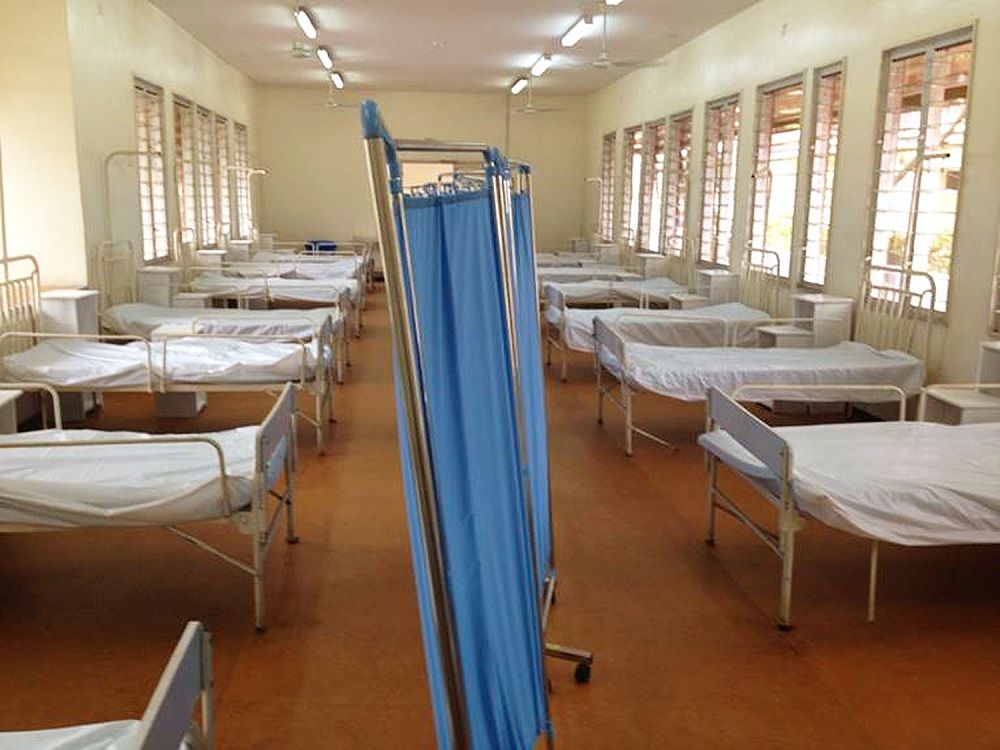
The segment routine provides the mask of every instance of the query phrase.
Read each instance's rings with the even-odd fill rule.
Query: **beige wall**
[[[80,284],[86,280],[82,217],[73,122],[73,94],[70,75],[65,0],[3,0],[0,4],[0,143],[3,161],[3,184],[10,255],[34,254],[40,261],[44,284]]]
[[[970,125],[956,245],[948,327],[938,334],[935,346],[943,380],[964,380],[973,374],[977,341],[986,335],[990,286],[1000,213],[1000,89],[1000,4],[994,0],[843,0],[836,2],[804,2],[800,0],[765,0],[666,56],[664,67],[637,70],[590,98],[586,148],[589,175],[598,175],[602,134],[694,107],[695,132],[689,236],[697,236],[699,227],[704,105],[709,100],[738,92],[742,95],[742,134],[739,153],[734,263],[745,243],[757,86],[843,59],[846,64],[846,87],[827,286],[831,293],[854,295],[868,244],[869,203],[873,182],[876,117],[883,50],[978,23]],[[589,227],[593,221],[592,199],[587,201]]]
[[[345,238],[375,233],[357,109],[326,109],[326,91],[318,88],[259,87],[257,102],[259,160],[270,173],[260,181],[263,229],[294,240],[315,237]],[[507,95],[351,91],[337,95],[339,100],[356,102],[368,95],[377,101],[393,134],[401,138],[432,138],[484,142],[501,147],[508,155],[532,162],[536,195],[538,236],[540,247],[560,247],[579,232],[582,220],[583,180],[586,166],[580,158],[584,143],[585,103],[582,97],[547,98],[543,105],[563,110],[530,116],[511,114],[508,135]]]
[[[172,95],[178,94],[222,115],[249,126],[252,143],[255,139],[254,106],[254,83],[228,65],[146,0],[66,0],[68,10],[70,51],[76,108],[75,112],[86,245],[91,256],[106,233],[104,222],[104,158],[111,151],[135,148],[132,84],[136,76],[165,89],[166,160],[168,213],[172,230],[177,224],[176,191],[173,182],[173,126]],[[132,158],[115,160],[111,169],[111,238],[139,241],[138,194]]]

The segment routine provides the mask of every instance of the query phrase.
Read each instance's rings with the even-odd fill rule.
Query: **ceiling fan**
[[[524,115],[532,115],[565,111],[561,108],[554,108],[535,105],[533,101],[533,82],[534,76],[529,74],[527,92],[528,90],[527,100],[525,105],[519,108],[515,108],[513,112]]]
[[[600,70],[633,69],[648,67],[662,67],[662,63],[644,63],[636,61],[623,61],[614,59],[609,50],[609,23],[612,5],[604,5],[602,13],[602,26],[601,49],[596,57],[583,65],[592,68]]]

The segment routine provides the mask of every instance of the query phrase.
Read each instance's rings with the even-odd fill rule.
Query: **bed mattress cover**
[[[671,295],[687,291],[687,287],[666,277],[654,277],[640,280],[624,280],[614,283],[614,289],[617,294],[622,297],[638,300],[643,296],[654,302],[665,304],[669,302]]]
[[[593,326],[595,318],[614,325],[616,330],[627,342],[679,347],[724,347],[727,342],[727,331],[732,330],[736,346],[752,346],[756,340],[755,326],[770,319],[766,312],[738,303],[724,303],[691,310],[641,310],[637,308],[613,308],[600,310],[568,309],[564,311],[564,343],[575,351],[592,352],[594,348]]]
[[[118,526],[158,526],[222,518],[222,488],[216,451],[202,443],[17,448],[18,443],[37,441],[90,441],[122,438],[143,441],[151,437],[146,433],[81,430],[48,430],[0,436],[0,524],[8,525],[62,528]],[[223,450],[232,511],[248,508],[252,500],[257,429],[256,425],[200,435],[214,440]]]
[[[265,275],[269,277],[281,277],[305,279],[354,278],[361,263],[350,257],[298,257],[290,258],[289,254],[270,251],[257,252],[249,261],[237,261],[231,268],[238,273],[243,272],[248,275]]]
[[[78,388],[91,387],[95,390],[122,388],[146,389],[149,384],[149,368],[151,363],[155,386],[161,380],[176,383],[214,385],[241,385],[298,381],[302,375],[303,346],[295,343],[266,343],[224,339],[186,337],[151,343],[149,350],[143,342],[133,342],[123,345],[74,339],[47,339],[30,349],[3,358],[4,377],[8,380],[46,383],[55,387]],[[305,346],[305,373],[307,379],[315,378],[317,342]]]
[[[955,426],[933,423],[887,422],[778,428],[774,430],[790,445],[793,461],[792,488],[797,506],[804,514],[852,534],[909,546],[1000,543],[1000,423]],[[761,463],[728,434],[720,430],[700,436],[699,442],[728,464],[777,494],[778,479]]]
[[[703,401],[710,386],[728,395],[741,385],[787,385],[789,389],[753,397],[761,402],[785,399],[801,401],[842,401],[842,394],[796,390],[795,385],[843,385],[847,384],[896,385],[911,395],[918,394],[924,383],[925,369],[922,361],[906,353],[893,350],[877,350],[863,343],[850,341],[819,348],[772,348],[738,347],[687,348],[658,346],[639,343],[626,343],[627,371],[624,376],[629,385],[661,395],[687,401]],[[622,367],[612,353],[602,346],[601,361],[617,377]],[[884,393],[851,395],[852,402],[883,402],[893,400]]]
[[[107,329],[119,334],[139,336],[150,339],[157,331],[161,335],[167,332],[164,327],[174,327],[173,332],[183,329],[190,333],[212,333],[224,335],[263,335],[307,339],[315,335],[329,317],[335,333],[342,326],[343,314],[338,308],[316,308],[305,310],[243,310],[239,309],[166,307],[142,303],[127,303],[114,306],[103,313],[102,322]]]
[[[259,297],[264,297],[268,292],[273,300],[291,302],[326,303],[336,303],[342,293],[346,292],[353,302],[358,299],[359,287],[357,279],[339,278],[308,279],[276,277],[266,279],[235,276],[213,271],[197,275],[190,283],[191,291]]]
[[[540,283],[553,282],[568,282],[593,280],[604,281],[641,280],[642,277],[638,274],[624,269],[620,267],[602,264],[596,264],[580,267],[539,268],[537,272]]]

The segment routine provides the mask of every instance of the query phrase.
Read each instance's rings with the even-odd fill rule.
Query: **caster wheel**
[[[591,678],[591,664],[581,663],[576,666],[574,673],[574,681],[578,684],[588,684]]]
[[[296,535],[288,538],[286,543],[294,545],[299,543],[300,539],[300,537]]]
[[[266,630],[267,629],[263,626],[255,626],[255,633],[259,635],[265,634]]]

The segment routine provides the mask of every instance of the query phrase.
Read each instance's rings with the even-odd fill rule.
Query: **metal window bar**
[[[690,157],[691,153],[693,116],[691,111],[671,118],[669,126],[669,150],[665,165],[664,208],[660,249],[665,255],[684,258],[686,249],[687,229],[687,212],[689,201],[690,177]]]
[[[194,240],[197,232],[198,214],[195,163],[194,122],[195,118],[192,104],[185,100],[175,97],[174,102],[175,130],[174,136],[176,185],[178,201],[179,227],[182,240]]]
[[[705,134],[702,229],[699,259],[705,264],[728,267],[730,260],[730,247],[733,234],[738,140],[740,120],[740,106],[738,96],[707,105]]]
[[[152,260],[169,256],[169,237],[163,152],[164,147],[162,89],[136,80],[134,88],[137,172],[140,223],[143,259]]]
[[[638,238],[638,230],[641,217],[641,183],[643,152],[643,126],[636,126],[625,130],[622,171],[623,177],[623,190],[620,231],[623,247],[633,249]]]
[[[613,131],[604,135],[602,145],[602,158],[600,192],[600,226],[599,231],[602,239],[607,242],[612,242],[614,238],[614,181],[615,173],[614,166],[616,142],[616,132]]]
[[[663,195],[667,132],[667,125],[665,119],[646,124],[644,139],[642,202],[638,249],[645,252],[660,252],[660,243],[663,212]]]
[[[217,213],[219,240],[225,243],[232,238],[232,218],[230,192],[230,149],[229,124],[226,118],[217,115],[215,122],[215,141],[217,193]]]
[[[252,200],[251,196],[250,173],[249,136],[247,127],[239,123],[234,123],[234,147],[233,158],[236,207],[236,234],[241,239],[251,239],[253,232]]]
[[[197,141],[197,177],[199,216],[199,236],[201,247],[212,248],[217,247],[218,237],[217,201],[216,190],[216,161],[215,124],[213,114],[206,109],[199,107],[197,111],[196,125]]]

